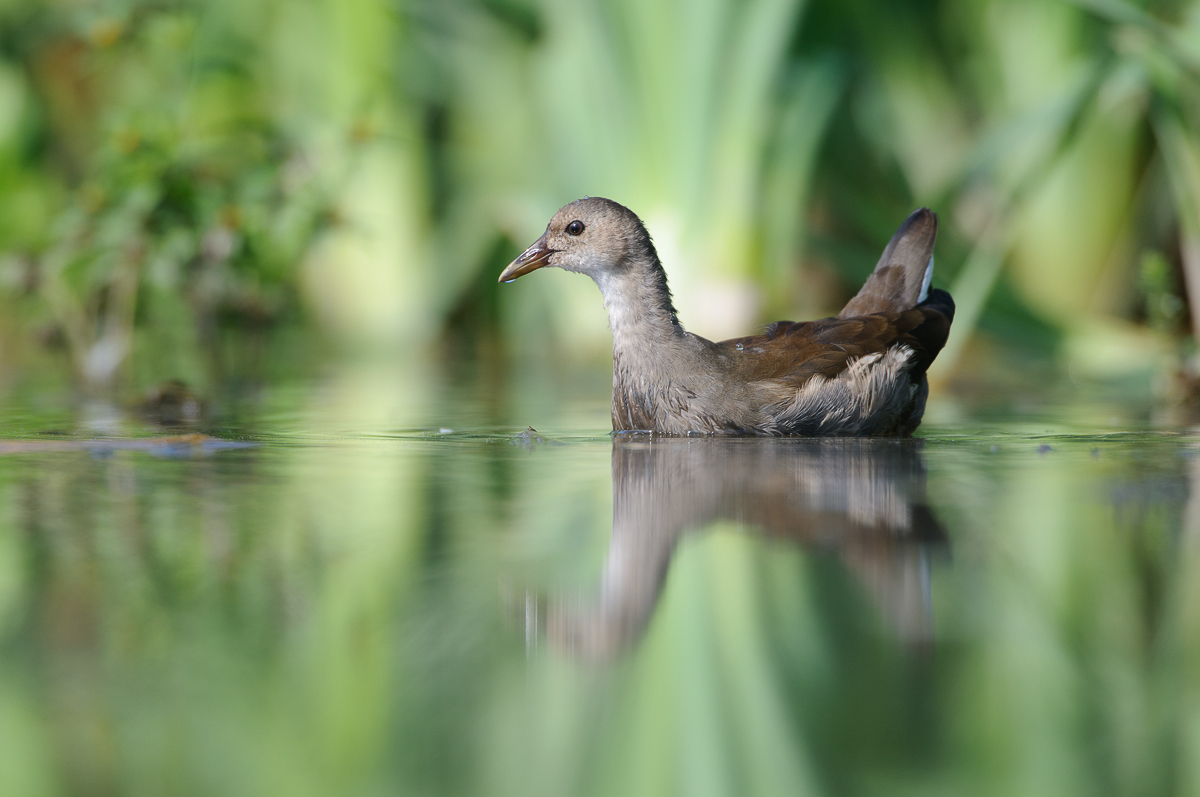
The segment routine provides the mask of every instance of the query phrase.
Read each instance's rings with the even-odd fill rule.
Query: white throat
[[[665,298],[649,276],[636,270],[619,275],[604,271],[594,278],[602,294],[613,336],[614,354],[636,351],[645,351],[676,336],[682,330],[672,318],[670,311],[663,306]]]

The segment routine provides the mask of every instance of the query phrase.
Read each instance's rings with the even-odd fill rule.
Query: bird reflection
[[[674,550],[682,535],[723,520],[736,522],[747,530],[815,549],[832,550],[861,581],[900,640],[924,648],[933,641],[929,565],[931,551],[946,544],[944,532],[925,503],[925,474],[918,440],[872,439],[619,438],[614,439],[612,457],[614,503],[612,535],[597,595],[551,601],[545,621],[549,641],[586,659],[610,660],[642,636],[661,593]]]

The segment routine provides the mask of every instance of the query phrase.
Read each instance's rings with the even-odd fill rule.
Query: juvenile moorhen
[[[500,282],[508,282],[547,265],[591,276],[603,295],[613,335],[614,371],[611,415],[614,431],[676,435],[695,434],[908,436],[920,424],[928,391],[926,371],[946,341],[955,307],[947,292],[929,289],[938,217],[925,207],[913,212],[898,229],[862,289],[836,317],[810,322],[775,321],[763,334],[714,343],[684,330],[673,306],[664,271],[645,226],[633,212],[612,200],[595,197],[574,201],[556,212],[543,235],[501,272]]]

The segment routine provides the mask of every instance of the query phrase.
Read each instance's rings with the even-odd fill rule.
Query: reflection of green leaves
[[[961,434],[924,447],[932,511],[948,530],[952,557],[856,523],[845,539],[821,516],[811,545],[730,521],[690,530],[676,547],[647,633],[617,661],[599,665],[546,638],[547,595],[586,608],[598,589],[610,539],[612,475],[608,440],[519,449],[502,440],[396,438],[384,430],[422,423],[428,412],[455,425],[476,412],[448,416],[441,396],[426,396],[399,412],[394,404],[426,375],[403,368],[382,373],[349,369],[316,389],[272,391],[270,416],[254,423],[275,444],[167,461],[124,450],[100,458],[77,449],[0,458],[0,548],[0,788],[23,796],[63,776],[110,794],[247,794],[516,796],[869,794],[1190,794],[1200,680],[1195,492],[1200,473],[1188,439],[1175,435],[1058,435],[1047,454],[1035,454],[1044,437]],[[907,647],[898,618],[932,622],[934,649]],[[311,429],[368,428],[379,435],[296,440],[297,418]],[[1072,406],[1078,429],[1106,427],[1111,405]],[[36,423],[54,424],[44,408],[34,407]]]

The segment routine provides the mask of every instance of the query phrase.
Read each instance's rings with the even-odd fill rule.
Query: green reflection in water
[[[1194,436],[1159,432],[1112,434],[1045,420],[928,428],[926,442],[609,440],[600,414],[591,425],[536,436],[454,422],[479,417],[467,406],[433,417],[429,380],[364,371],[263,397],[264,415],[225,431],[251,448],[130,448],[125,438],[156,432],[127,426],[101,446],[92,432],[63,438],[28,434],[68,423],[26,407],[12,410],[0,463],[0,794],[444,795],[1109,794],[1185,794],[1198,789],[1198,468]],[[14,438],[56,446],[13,449]]]

